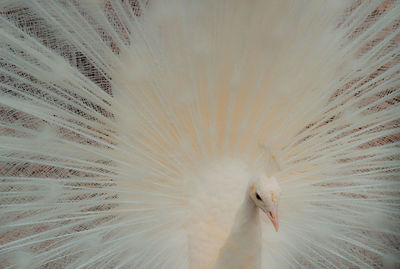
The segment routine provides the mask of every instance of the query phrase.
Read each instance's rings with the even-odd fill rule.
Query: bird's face
[[[281,191],[277,181],[274,177],[261,177],[256,180],[251,186],[250,191],[250,195],[256,206],[262,210],[268,217],[271,221],[277,232],[279,228],[278,217],[278,207],[280,196]]]

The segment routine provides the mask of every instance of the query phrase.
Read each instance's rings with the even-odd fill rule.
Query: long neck
[[[242,268],[260,268],[261,264],[261,227],[259,217],[259,210],[246,192],[246,196],[236,215],[231,231],[224,245],[221,249],[214,269],[224,269],[231,268],[229,269]]]
[[[259,215],[259,210],[255,205],[253,201],[250,197],[249,195],[246,195],[236,215],[234,223],[232,227],[231,233],[239,233],[243,231],[243,232],[247,234],[250,232],[248,228],[256,228],[260,226]]]

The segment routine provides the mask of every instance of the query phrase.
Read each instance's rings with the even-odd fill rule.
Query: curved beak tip
[[[275,225],[274,223],[274,226],[277,233],[279,229],[279,226],[277,222]]]
[[[276,218],[272,218],[274,219],[271,219],[273,225],[276,231],[277,233],[279,229],[279,226],[278,219]]]
[[[276,232],[278,232],[279,228],[279,224],[278,219],[277,211],[276,209],[271,212],[269,212],[268,216],[270,219],[274,227]]]

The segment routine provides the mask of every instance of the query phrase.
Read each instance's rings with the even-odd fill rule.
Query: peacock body
[[[222,256],[245,264],[244,268],[394,268],[399,265],[399,186],[399,109],[400,5],[398,1],[300,1],[278,0],[230,1],[158,0],[142,1],[6,1],[0,3],[1,90],[0,95],[0,265],[7,268],[214,268]],[[281,189],[279,204],[279,233],[260,212],[259,225],[249,222],[248,231],[231,244],[226,254],[222,250],[243,218],[242,211],[250,179],[264,176],[276,178]]]

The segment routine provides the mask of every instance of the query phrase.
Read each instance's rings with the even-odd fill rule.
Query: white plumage
[[[399,36],[400,6],[398,1],[291,1],[287,0],[213,1],[176,0],[172,1],[18,1],[0,2],[0,176],[0,264],[5,268],[197,268],[394,268],[399,265],[399,111]],[[279,233],[274,230],[266,209],[249,190],[254,178],[266,183],[274,176],[281,191],[279,202]],[[260,190],[260,198],[274,201],[268,184]]]

